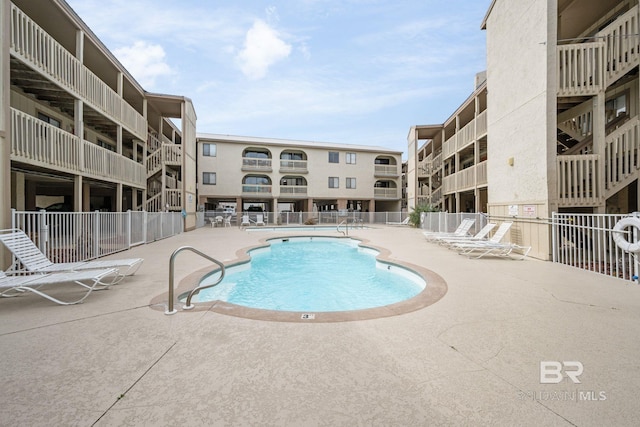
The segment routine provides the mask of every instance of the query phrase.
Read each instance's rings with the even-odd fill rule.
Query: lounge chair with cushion
[[[8,276],[2,271],[0,271],[0,297],[15,297],[27,292],[31,292],[58,304],[63,305],[68,305],[77,304],[83,302],[93,290],[103,289],[111,285],[118,276],[117,269],[101,269],[99,270],[89,270],[44,274],[35,274]],[[84,288],[85,294],[79,299],[71,301],[64,301],[54,297],[39,289],[46,286],[58,285],[64,283],[74,283]]]
[[[26,271],[33,273],[46,273],[83,270],[96,269],[106,269],[113,268],[117,270],[117,279],[113,284],[119,282],[125,276],[134,275],[143,262],[142,258],[119,259],[109,260],[98,260],[77,262],[61,263],[55,263],[48,259],[23,231],[19,229],[6,229],[0,231],[0,240],[16,259],[23,268],[17,268],[16,264],[12,268],[11,272]]]

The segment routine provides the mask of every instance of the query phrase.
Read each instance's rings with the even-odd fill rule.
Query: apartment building
[[[198,203],[207,210],[233,205],[237,211],[245,211],[251,206],[259,207],[268,212],[279,212],[285,210],[304,212],[343,210],[367,212],[400,210],[402,194],[402,152],[366,146],[279,139],[208,134],[198,134]]]
[[[640,97],[638,71],[640,45],[638,0],[535,0],[526,3],[494,0],[482,24],[487,33],[488,132],[490,138],[488,166],[489,194],[488,213],[499,216],[510,215],[549,218],[552,212],[609,213],[626,213],[638,210],[638,181],[640,166],[638,124]],[[548,226],[542,225],[522,228],[522,239],[537,243],[539,257],[549,254]]]
[[[421,205],[430,205],[440,210],[451,212],[486,212],[488,196],[487,167],[487,96],[486,73],[479,73],[475,80],[475,90],[451,116],[443,124],[417,125],[411,128],[408,135],[407,186],[407,201],[409,210]]]
[[[512,241],[533,246],[532,256],[549,260],[551,248],[548,222],[553,212],[598,213],[625,213],[639,210],[640,144],[639,126],[640,96],[638,67],[640,46],[639,9],[638,0],[533,0],[525,2],[493,0],[481,25],[487,35],[487,80],[448,121],[455,131],[443,132],[440,126],[416,126],[411,129],[408,140],[410,156],[415,158],[409,164],[410,204],[429,203],[452,212],[466,211],[474,203],[475,210],[488,212],[494,219],[516,219],[511,235]],[[475,200],[459,184],[469,166],[475,167]],[[468,140],[463,128],[474,121],[473,155],[459,150],[459,139]],[[456,134],[455,149],[446,145],[452,134]],[[468,107],[467,119],[458,115]],[[445,141],[440,149],[439,137]]]
[[[4,227],[9,226],[10,209],[33,210],[53,205],[77,211],[173,210],[193,214],[196,208],[195,167],[196,148],[195,137],[196,116],[191,101],[184,97],[150,93],[145,91],[64,0],[39,1],[21,0],[0,0],[1,43],[0,144],[1,221]],[[191,229],[195,224],[195,215],[187,215],[185,226]]]

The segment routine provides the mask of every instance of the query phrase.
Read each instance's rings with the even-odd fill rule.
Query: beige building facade
[[[515,243],[533,245],[533,256],[545,259],[550,257],[549,219],[553,212],[578,213],[626,213],[638,210],[640,166],[639,105],[640,97],[638,71],[640,40],[638,24],[640,19],[638,0],[535,0],[524,2],[493,0],[481,26],[487,33],[486,116],[482,119],[486,128],[486,200],[486,211],[481,200],[475,207],[477,211],[487,212],[492,218],[517,220],[511,236]],[[408,203],[428,202],[451,212],[465,211],[468,204],[447,202],[444,194],[438,191],[440,177],[432,172],[438,153],[438,126],[415,126],[409,133],[409,158],[414,157],[412,177],[416,185]],[[449,174],[436,160],[444,179]],[[424,174],[436,177],[425,182]]]
[[[2,205],[0,215],[2,227],[10,226],[10,209],[27,210],[50,207],[58,210],[84,211],[169,210],[186,212],[186,229],[195,226],[196,195],[195,180],[196,143],[195,138],[196,113],[190,100],[186,97],[155,94],[145,91],[68,5],[65,1],[0,0],[2,53],[0,63],[1,90],[0,95],[0,185]]]
[[[232,206],[238,211],[244,211],[253,206],[262,208],[266,212],[294,211],[299,212],[332,211],[354,211],[367,212],[400,210],[402,194],[402,153],[377,147],[279,139],[208,134],[198,134],[198,203],[205,210],[219,209],[226,206]]]

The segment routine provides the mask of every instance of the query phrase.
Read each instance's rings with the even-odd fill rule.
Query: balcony
[[[54,85],[61,87],[74,96],[115,122],[121,124],[130,132],[142,141],[147,140],[147,123],[145,118],[140,114],[110,87],[87,68],[80,61],[13,4],[11,4],[10,52],[12,56],[47,78]]]
[[[242,194],[249,196],[266,196],[270,197],[272,193],[272,185],[256,185],[242,184]]]
[[[374,188],[374,197],[377,199],[397,199],[399,198],[398,193],[398,188]]]
[[[279,173],[308,173],[307,164],[307,160],[280,160],[280,168]],[[250,170],[255,170],[254,168]],[[244,168],[244,161],[243,166]]]
[[[272,172],[272,159],[255,158],[251,158],[244,157],[242,160],[242,171],[253,171]]]
[[[395,178],[399,177],[398,169],[398,165],[382,165],[376,164],[375,166],[374,175],[377,177],[395,177]]]
[[[307,186],[299,185],[282,185],[278,188],[280,188],[280,197],[294,198],[298,197],[303,198],[307,198]]]
[[[66,173],[120,183],[141,188],[146,188],[146,177],[144,165],[92,143],[44,122],[34,117],[15,109],[11,107],[11,159],[17,161]]]
[[[464,169],[459,172],[449,175],[443,178],[442,190],[444,194],[449,194],[476,188],[477,187],[487,185],[487,161],[482,162]]]
[[[594,42],[580,43],[557,46],[557,64],[558,96],[564,97],[575,96],[592,96],[604,89],[624,75],[638,64],[640,45],[638,22],[638,6],[636,5],[593,36]]]

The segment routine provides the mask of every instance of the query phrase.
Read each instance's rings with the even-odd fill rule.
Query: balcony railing
[[[558,96],[591,96],[606,88],[638,64],[640,45],[638,21],[638,7],[637,5],[608,25],[594,36],[595,41],[591,42],[563,45],[557,47],[557,60]]]
[[[474,119],[457,132],[457,141],[456,145],[458,150],[460,150],[472,143],[475,139],[475,120]]]
[[[476,120],[476,139],[478,139],[487,134],[487,109],[479,114],[475,120]]]
[[[487,162],[485,159],[485,161],[478,163],[476,169],[477,176],[477,180],[476,184],[479,186],[488,184],[487,167]]]
[[[11,4],[10,53],[48,78],[54,83],[62,87],[75,96],[113,120],[124,125],[128,130],[143,141],[147,140],[147,124],[145,119],[119,95],[68,51],[15,5]]]
[[[396,188],[374,188],[374,197],[376,198],[393,199],[397,199],[398,197],[398,189]]]
[[[300,173],[308,173],[307,164],[307,160],[280,160],[280,173],[293,173],[291,172]],[[243,168],[244,166],[244,160],[243,162]]]
[[[399,176],[398,170],[398,166],[396,165],[380,165],[376,164],[375,167],[374,175],[377,176]]]
[[[242,171],[259,171],[272,172],[272,159],[250,158],[242,158]]]
[[[601,196],[599,193],[599,166],[600,156],[592,154],[590,155],[561,155],[557,157],[558,185],[558,202],[560,206],[593,206],[598,205],[601,201]]]
[[[627,184],[627,180],[637,178],[637,172],[640,168],[640,143],[638,133],[640,129],[638,116],[637,115],[605,138],[605,189],[609,190],[620,184]]]
[[[280,196],[294,196],[306,197],[307,193],[307,186],[297,185],[282,185],[278,188],[280,188]]]
[[[272,191],[272,186],[270,185],[253,185],[243,184],[242,187],[242,193],[245,194],[256,195],[258,194],[271,195]]]
[[[28,164],[49,168],[63,172],[112,181],[143,188],[147,185],[144,165],[87,141],[82,141],[76,136],[11,107],[11,158]]]
[[[457,134],[454,134],[454,135],[445,141],[442,145],[442,159],[446,159],[455,154],[456,150],[456,146]]]

